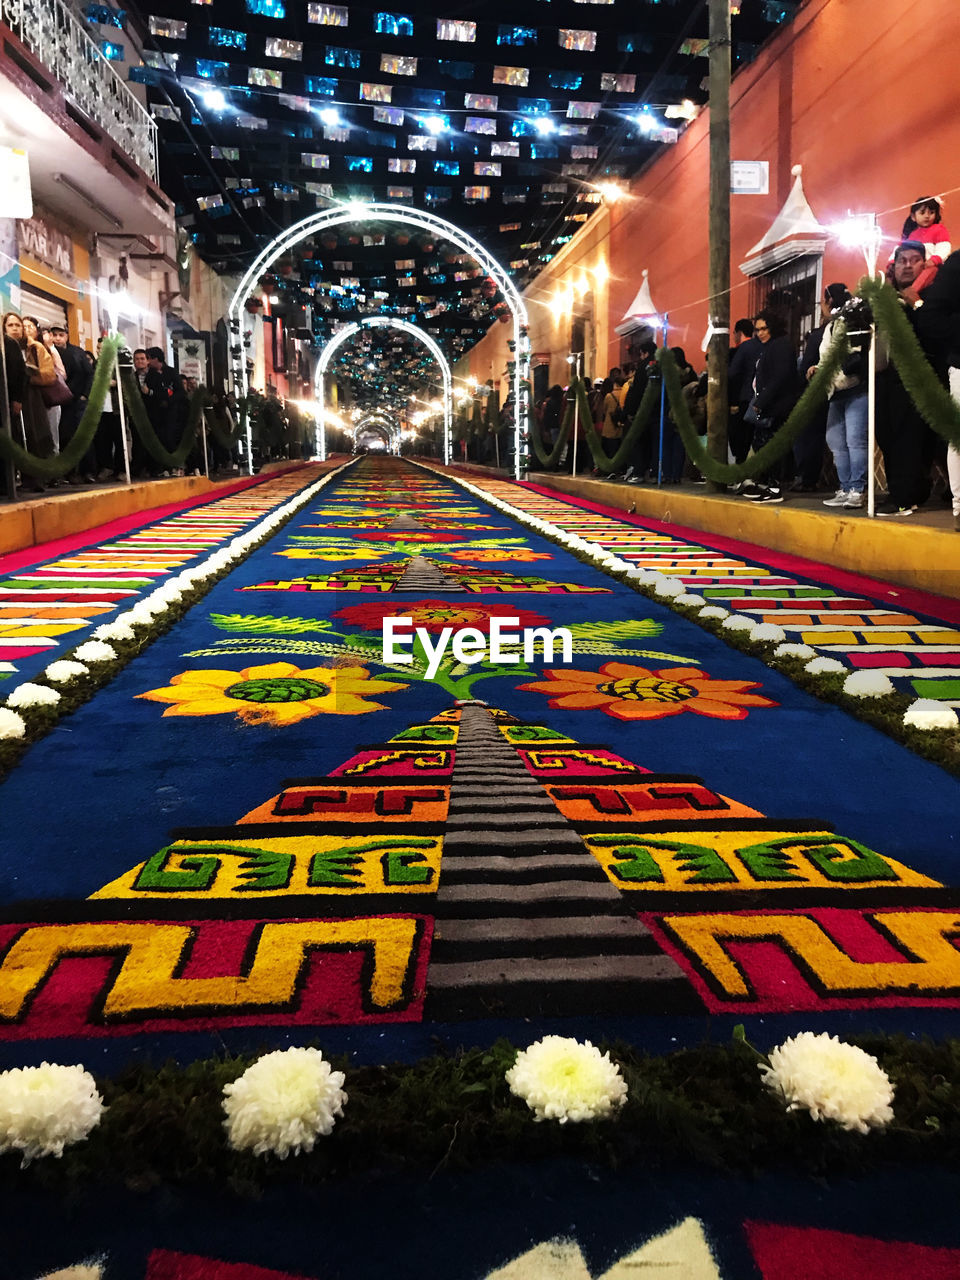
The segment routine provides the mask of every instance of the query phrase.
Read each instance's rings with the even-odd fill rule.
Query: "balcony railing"
[[[157,176],[157,127],[149,113],[106,58],[77,17],[59,0],[0,0],[0,18],[48,71],[54,75],[79,110],[98,126],[155,182]]]

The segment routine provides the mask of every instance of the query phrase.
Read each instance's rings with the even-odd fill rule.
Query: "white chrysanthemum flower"
[[[685,592],[675,598],[674,603],[682,606],[694,608],[700,608],[704,606],[705,602],[703,598],[695,594]]]
[[[652,584],[653,592],[656,597],[664,599],[675,599],[679,596],[685,594],[685,587],[683,583],[672,577],[657,575]]]
[[[895,688],[889,677],[881,672],[869,670],[862,670],[849,674],[843,683],[843,692],[860,699],[870,699],[888,696],[895,693]]]
[[[38,1067],[14,1068],[0,1073],[0,1154],[15,1150],[22,1152],[22,1168],[38,1157],[50,1155],[61,1157],[65,1146],[84,1140],[100,1121],[105,1108],[92,1075],[79,1065],[65,1066],[44,1062]]]
[[[698,616],[704,619],[724,620],[730,616],[729,611],[720,606],[712,605],[707,605],[700,610]]]
[[[343,1091],[344,1073],[332,1070],[320,1051],[312,1048],[292,1047],[284,1051],[274,1051],[259,1058],[234,1082],[224,1086],[225,1127],[230,1144],[235,1150],[248,1149],[257,1155],[272,1153],[284,1160],[289,1154],[312,1150],[318,1135],[329,1135],[347,1100],[347,1094]]]
[[[935,700],[922,698],[914,701],[903,715],[903,725],[923,730],[954,729],[960,727],[960,720],[955,709]]]
[[[55,683],[65,683],[89,674],[88,668],[82,663],[69,660],[58,660],[53,662],[45,669],[43,674]]]
[[[768,1065],[760,1065],[767,1087],[781,1094],[789,1110],[807,1109],[815,1120],[833,1120],[846,1129],[867,1133],[871,1127],[882,1127],[893,1119],[892,1103],[894,1092],[892,1083],[875,1058],[857,1046],[846,1043],[826,1033],[801,1032],[770,1052]]]
[[[807,673],[815,675],[843,673],[848,670],[841,661],[821,655],[806,663],[804,669]]]
[[[751,639],[758,642],[769,643],[782,643],[786,638],[786,634],[780,626],[770,623],[756,623],[751,634]]]
[[[757,625],[753,619],[745,615],[734,614],[725,617],[722,623],[722,628],[734,632],[752,632]]]
[[[139,602],[131,607],[125,614],[125,624],[132,628],[152,625],[155,617],[153,610],[146,602]]]
[[[123,641],[136,639],[132,626],[128,623],[115,619],[112,623],[99,625],[92,633],[95,639],[106,641]]]
[[[571,1038],[552,1035],[543,1038],[518,1054],[514,1064],[506,1073],[505,1078],[511,1092],[525,1101],[537,1120],[556,1119],[562,1124],[606,1117],[626,1102],[627,1086],[620,1073],[619,1067],[589,1041],[581,1042]]]
[[[800,643],[785,643],[779,645],[774,652],[774,657],[784,658],[789,657],[800,659],[812,659],[816,657],[816,651],[811,646]]]
[[[115,650],[108,644],[98,640],[90,640],[77,648],[74,652],[75,658],[85,663],[97,663],[115,660],[118,656]]]
[[[7,700],[7,707],[19,709],[57,705],[61,700],[61,695],[57,690],[31,682],[26,682],[13,690]]]
[[[0,740],[15,740],[22,739],[26,732],[26,724],[22,717],[15,711],[0,706]]]

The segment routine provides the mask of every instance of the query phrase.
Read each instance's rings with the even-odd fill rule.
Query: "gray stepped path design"
[[[427,982],[427,1016],[433,1019],[606,1013],[695,1012],[701,1008],[680,968],[660,948],[499,729],[492,715],[480,705],[463,705],[435,911],[436,923]]]
[[[404,591],[419,592],[428,590],[461,591],[459,584],[447,577],[438,567],[421,555],[412,556],[409,563],[395,585],[395,591]]]
[[[389,531],[420,530],[424,528],[423,523],[408,513],[404,513],[395,517],[386,527]]]

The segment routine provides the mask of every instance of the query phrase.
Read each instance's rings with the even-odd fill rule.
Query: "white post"
[[[868,430],[867,453],[867,511],[870,518],[875,517],[875,464],[874,459],[876,444],[876,347],[877,333],[875,320],[871,318],[869,338],[870,345],[868,355]],[[882,233],[875,213],[872,217],[872,235],[865,251],[868,269],[873,279],[877,279],[877,269],[879,254],[882,242]]]
[[[572,468],[571,474],[574,479],[577,474],[577,464],[579,421],[579,385],[575,389],[574,402],[573,443]],[[577,352],[574,356],[574,376],[577,383],[581,381],[581,371],[582,353]]]
[[[317,394],[318,410],[316,422],[316,449],[320,460],[325,461],[327,457],[326,426],[325,377],[324,370],[320,369],[317,385]]]
[[[872,322],[870,328],[868,363],[868,417],[867,464],[867,511],[870,518],[875,517],[875,469],[874,460],[876,437],[876,325]]]
[[[129,486],[132,482],[131,478],[129,452],[126,433],[126,419],[119,362],[119,348],[115,356],[114,372],[116,379],[116,386],[119,411],[121,439],[123,452],[126,482]]]
[[[252,476],[254,472],[252,440],[251,409],[249,399],[249,390],[245,387],[242,393],[246,401],[246,425],[245,434],[246,438],[247,466],[248,474]]]
[[[204,465],[204,471],[207,479],[209,480],[209,464],[208,451],[207,432],[206,409],[201,409],[201,432],[203,449]]]

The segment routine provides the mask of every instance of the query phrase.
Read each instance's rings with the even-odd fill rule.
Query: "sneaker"
[[[848,497],[852,496],[853,491],[846,491],[840,488],[832,498],[824,499],[822,505],[829,507],[842,507],[847,505]]]
[[[753,500],[759,504],[778,504],[784,501],[783,494],[779,488],[766,488]]]
[[[865,504],[865,497],[863,491],[850,490],[845,496],[845,500],[841,505],[845,508],[853,509],[862,508]]]
[[[886,502],[876,507],[875,514],[881,517],[907,517],[913,515],[917,508],[915,507],[901,507],[890,502]]]
[[[745,480],[735,488],[735,492],[741,497],[754,501],[760,498],[765,491],[763,487],[750,480]]]
[[[628,483],[635,472],[635,466],[628,466],[623,474],[623,479]]]

